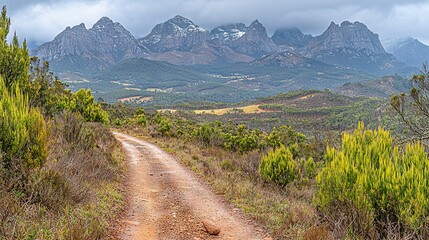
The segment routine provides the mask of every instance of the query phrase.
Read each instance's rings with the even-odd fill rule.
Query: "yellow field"
[[[206,114],[223,115],[238,110],[242,111],[247,114],[258,113],[266,112],[266,110],[260,109],[260,105],[251,105],[243,107],[227,108],[218,109],[200,110],[195,110],[194,112],[197,114]]]

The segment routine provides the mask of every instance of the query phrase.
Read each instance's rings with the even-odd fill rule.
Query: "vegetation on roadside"
[[[253,114],[237,112],[222,115],[206,114],[194,114],[181,110],[174,112],[137,109],[126,111],[127,105],[109,106],[108,110],[116,125],[155,142],[180,158],[182,162],[211,183],[215,190],[256,220],[266,226],[275,239],[295,238],[316,239],[373,238],[377,239],[406,237],[427,238],[426,221],[428,214],[425,203],[429,198],[426,194],[427,155],[421,144],[425,139],[424,125],[419,128],[420,138],[413,137],[421,141],[403,146],[384,129],[364,130],[364,122],[369,124],[369,128],[394,122],[392,131],[398,133],[397,126],[401,126],[392,115],[385,102],[379,99],[345,97],[326,91],[299,91],[262,99],[260,107],[277,112]],[[254,122],[263,114],[279,114],[279,118],[298,121],[302,129],[317,124],[318,133],[313,136],[300,133],[289,126],[276,126],[267,131],[267,126],[255,126]],[[408,99],[402,94],[391,102],[394,111],[407,112],[412,105],[415,114],[420,104],[424,106],[426,93],[420,86],[420,90],[412,90]],[[398,117],[422,122],[425,112],[415,115],[409,114]],[[412,126],[402,125],[404,137],[407,131],[413,131]],[[345,131],[341,142],[340,131]],[[404,104],[411,99],[413,104]],[[356,130],[351,131],[359,123]]]
[[[119,212],[123,206],[123,196],[121,192],[121,177],[124,170],[121,156],[123,155],[118,144],[104,124],[108,123],[107,113],[101,109],[101,105],[95,102],[90,90],[81,90],[72,94],[61,81],[51,73],[47,62],[41,63],[38,59],[29,57],[25,41],[20,45],[16,34],[11,43],[6,42],[9,33],[10,21],[3,6],[0,21],[0,233],[0,239],[98,239],[107,237],[110,222]]]
[[[327,159],[326,166],[321,169],[317,177],[318,190],[315,196],[315,204],[320,207],[322,211],[346,233],[372,239],[391,239],[396,237],[403,238],[412,236],[418,238],[428,238],[427,223],[427,216],[429,215],[428,194],[429,163],[427,155],[420,143],[407,144],[402,151],[394,144],[389,132],[381,128],[377,130],[365,130],[362,122],[352,134],[343,134],[342,145],[340,149],[328,148],[326,155]]]

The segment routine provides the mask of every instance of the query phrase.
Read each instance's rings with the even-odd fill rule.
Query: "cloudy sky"
[[[339,23],[345,20],[363,22],[373,31],[379,34],[382,39],[412,36],[429,45],[429,0],[294,0],[0,0],[1,5],[6,5],[12,22],[12,29],[17,31],[19,37],[24,37],[34,45],[49,41],[68,26],[74,26],[83,22],[89,29],[100,17],[107,16],[114,21],[120,23],[137,37],[142,37],[148,34],[157,23],[163,22],[177,14],[189,18],[202,27],[209,29],[225,23],[242,22],[248,24],[256,18],[265,26],[271,35],[277,28],[286,27],[298,27],[305,33],[319,35],[328,27],[331,21]]]

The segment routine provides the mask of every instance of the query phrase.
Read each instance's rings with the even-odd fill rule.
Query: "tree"
[[[30,106],[35,107],[39,107],[43,112],[45,116],[51,117],[60,112],[65,108],[66,101],[71,98],[71,91],[66,89],[67,85],[60,81],[58,77],[53,75],[53,74],[49,69],[49,64],[46,60],[42,63],[37,57],[31,57],[30,73],[29,98]]]
[[[65,102],[65,109],[70,111],[80,113],[84,117],[85,121],[94,122],[108,123],[108,116],[106,112],[101,108],[100,104],[94,102],[94,97],[91,93],[90,89],[84,90],[86,89],[80,89],[71,96],[69,100]]]
[[[29,81],[28,70],[30,66],[30,60],[25,39],[22,47],[19,46],[19,42],[16,32],[13,37],[12,43],[9,44],[7,41],[7,36],[9,35],[10,27],[10,19],[7,17],[5,5],[2,9],[0,20],[0,75],[3,79],[5,86],[10,90],[14,90],[14,86],[18,85],[21,90],[26,91],[28,86]]]
[[[408,95],[404,93],[392,96],[390,103],[393,109],[398,115],[401,123],[407,128],[403,138],[403,142],[410,141],[421,141],[427,148],[429,144],[429,71],[426,64],[424,64],[421,73],[412,77],[412,87]]]

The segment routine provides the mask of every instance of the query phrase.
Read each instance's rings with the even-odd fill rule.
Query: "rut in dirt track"
[[[263,239],[267,237],[261,228],[256,227],[251,221],[245,219],[241,213],[228,205],[218,196],[212,193],[206,185],[196,178],[194,174],[181,165],[175,158],[164,152],[156,146],[140,139],[121,133],[114,132],[115,137],[122,143],[128,157],[129,178],[127,182],[129,190],[129,205],[125,214],[120,235],[120,239],[140,239],[144,240],[159,239],[166,239],[170,240],[179,239]],[[205,232],[202,223],[202,219],[211,219],[221,230],[220,236],[211,236]]]

